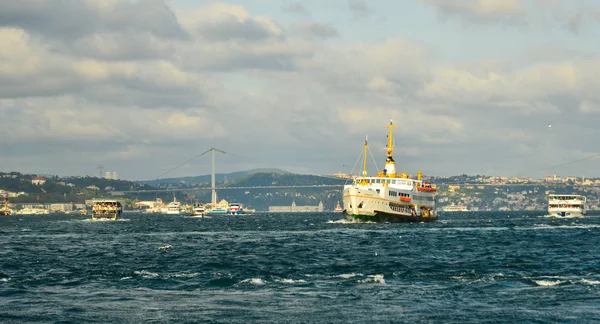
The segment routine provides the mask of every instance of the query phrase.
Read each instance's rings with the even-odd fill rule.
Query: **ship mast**
[[[390,125],[385,128],[388,128],[389,130],[388,138],[387,151],[387,159],[393,161],[392,155],[393,151],[393,128],[394,128],[398,127],[393,125],[393,121],[394,120],[390,119]]]
[[[368,134],[365,139],[364,149],[363,156],[363,178],[366,178],[367,176],[367,162],[368,144]]]
[[[392,156],[393,152],[393,128],[398,127],[393,125],[393,121],[394,120],[390,119],[390,124],[386,127],[389,129],[387,149],[387,153],[385,166],[384,171],[384,176],[395,178],[397,175],[395,164],[395,162]]]

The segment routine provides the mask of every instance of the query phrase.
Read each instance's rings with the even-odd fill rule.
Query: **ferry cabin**
[[[578,216],[586,214],[586,197],[581,195],[574,195],[554,194],[548,196],[548,209],[549,215],[562,216]]]

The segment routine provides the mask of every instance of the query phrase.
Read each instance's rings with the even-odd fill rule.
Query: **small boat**
[[[581,195],[559,194],[551,194],[548,198],[548,213],[550,216],[565,217],[580,217],[587,214],[586,197]]]
[[[205,215],[206,209],[205,211],[205,207],[203,204],[195,203],[192,210],[191,216],[196,217],[202,217]]]
[[[244,210],[241,203],[230,203],[227,212],[227,214],[232,215],[239,215],[244,214]]]
[[[123,210],[121,202],[117,200],[101,199],[103,200],[94,200],[92,208],[92,220],[117,220],[122,214]]]
[[[181,203],[176,200],[176,197],[174,197],[174,200],[167,205],[166,215],[167,214],[180,214]]]
[[[340,206],[339,202],[338,202],[334,210],[335,213],[339,213],[343,212],[343,208]]]
[[[8,197],[5,196],[4,201],[4,205],[1,209],[0,207],[0,216],[10,216],[14,214],[14,212],[9,208],[8,201]]]

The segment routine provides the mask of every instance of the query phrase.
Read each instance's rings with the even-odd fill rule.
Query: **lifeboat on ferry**
[[[402,196],[398,198],[400,199],[398,200],[405,202],[411,202],[411,198],[409,197]]]

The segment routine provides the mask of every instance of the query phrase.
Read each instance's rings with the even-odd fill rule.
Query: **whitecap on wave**
[[[358,276],[363,276],[363,274],[351,273],[347,274],[342,274],[338,275],[338,277],[346,279],[352,278]]]
[[[301,279],[297,280],[291,279],[278,279],[277,281],[282,283],[289,284],[302,283],[306,283],[306,281]]]
[[[362,283],[374,283],[385,284],[384,275],[380,274],[375,274],[377,275],[370,275],[366,278],[362,280],[357,281],[359,282]]]
[[[251,279],[246,279],[241,281],[240,283],[250,283],[254,285],[263,285],[267,282],[264,281],[260,278],[249,278]]]

